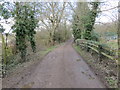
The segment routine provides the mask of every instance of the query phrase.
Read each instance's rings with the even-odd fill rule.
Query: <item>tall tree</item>
[[[74,35],[76,38],[78,35],[80,39],[80,37],[88,40],[91,40],[93,36],[92,33],[95,22],[95,20],[98,14],[98,9],[100,2],[98,2],[98,0],[95,2],[89,2],[91,3],[87,2],[81,2],[77,3],[77,5],[76,9],[73,8],[71,4],[69,5],[71,6],[73,10],[75,15],[74,16],[73,20],[77,22],[74,22],[73,26],[74,24],[74,30],[76,26],[76,36]],[[88,3],[89,5],[92,7],[88,7]]]
[[[58,28],[64,14],[65,6],[66,8],[66,3],[51,2],[46,2],[48,3],[40,3],[40,7],[41,7],[40,13],[41,15],[39,19],[45,26],[49,31],[50,40],[49,41],[53,44],[54,44],[55,38],[55,33]]]
[[[73,30],[74,40],[79,39],[81,39],[81,29],[79,29],[79,19],[75,14],[73,17],[73,21],[72,24],[73,22],[72,26]]]
[[[120,88],[120,1],[119,3],[118,6],[119,4],[118,11],[118,88]]]
[[[75,9],[71,3],[68,4],[71,6],[71,7],[74,13],[73,16],[73,23],[72,21],[73,29],[73,34],[75,38],[75,39],[82,38],[83,38],[83,33],[85,32],[84,25],[85,24],[87,20],[82,18],[86,18],[88,16],[88,12],[90,11],[88,6],[88,2],[77,2],[76,5],[77,5]]]
[[[98,14],[98,10],[97,12],[100,2],[91,2],[90,5],[92,5],[92,8],[88,14],[86,18],[83,18],[87,21],[84,23],[85,30],[84,37],[85,39],[90,40],[92,39],[92,33],[95,22],[96,18]]]
[[[33,52],[35,52],[35,42],[34,38],[35,30],[36,27],[38,22],[36,18],[35,17],[35,8],[33,8],[34,6],[32,8],[31,3],[20,3],[16,2],[15,5],[16,8],[14,13],[14,17],[16,21],[15,22],[15,23],[12,28],[13,28],[14,31],[12,31],[16,33],[16,48],[20,51],[21,55],[22,61],[25,61],[26,54],[27,52],[26,53],[27,45],[27,41],[30,41],[32,49],[33,49]]]
[[[0,25],[0,31],[2,38],[2,76],[3,78],[6,72],[4,71],[6,71],[7,63],[8,59],[7,61],[7,43],[6,45],[7,41],[5,43],[5,39],[3,34],[5,30],[2,25],[1,23]],[[10,18],[11,14],[10,13],[5,7],[5,3],[6,5],[5,1],[4,3],[0,4],[0,20],[5,20],[9,18]]]

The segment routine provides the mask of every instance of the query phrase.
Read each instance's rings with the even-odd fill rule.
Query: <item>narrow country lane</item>
[[[31,75],[25,79],[21,80],[17,86],[13,86],[13,87],[22,88],[105,88],[105,87],[102,83],[97,77],[90,69],[88,66],[72,47],[72,42],[71,40],[69,41],[63,45],[57,48],[51,52],[46,56],[44,58],[38,66],[37,65],[35,71],[33,71]]]

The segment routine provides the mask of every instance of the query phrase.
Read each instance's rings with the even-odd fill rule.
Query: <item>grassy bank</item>
[[[81,55],[83,59],[90,63],[92,63],[93,59],[90,53],[88,53],[80,48],[80,47],[74,44],[73,43],[73,48]]]
[[[59,46],[61,45],[57,45],[53,46],[47,47],[45,49],[45,47],[39,50],[35,53],[31,52],[28,54],[27,59],[25,62],[21,63],[19,63],[19,59],[20,58],[16,57],[12,60],[14,62],[7,66],[9,67],[7,70],[7,74],[6,72],[7,75],[6,76],[10,75],[8,74],[16,73],[18,71],[23,71],[21,70],[29,67],[30,67],[34,65],[37,66],[34,64],[40,63],[40,62],[44,57],[46,55],[53,50]]]
[[[92,56],[90,53],[91,52],[86,52],[86,51],[81,49],[80,46],[78,46],[74,44],[73,43],[73,47],[82,57],[89,66],[100,79],[106,86],[106,87],[111,88],[116,88],[117,86],[117,77],[113,72],[115,71],[111,65],[110,67],[108,63],[112,63],[112,61],[107,59],[105,59],[101,62],[97,59],[97,55],[95,52]]]
[[[52,46],[43,51],[40,52],[41,55],[43,55],[43,57],[50,52],[56,48],[57,48],[57,45],[53,46]]]

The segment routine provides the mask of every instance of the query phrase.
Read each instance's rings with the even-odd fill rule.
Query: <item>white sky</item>
[[[111,22],[117,20],[117,16],[118,14],[117,9],[115,9],[111,10],[102,12],[98,18],[97,17],[96,22],[100,22],[104,23]],[[110,1],[106,0],[106,3],[103,3],[106,5],[101,5],[101,10],[106,10],[111,8],[114,7],[118,6],[118,0],[117,0],[112,1],[114,0],[108,0]],[[1,23],[2,22],[6,22],[3,20],[4,21],[0,21],[0,22],[3,26],[6,30],[5,32],[10,32],[8,31],[12,28],[11,27],[14,23],[13,19],[11,17],[8,21],[12,22],[9,24]]]
[[[108,10],[110,11],[105,11],[101,13],[101,16],[96,19],[97,22],[101,22],[105,23],[114,21],[118,19],[118,9],[116,8],[117,9]],[[105,10],[118,6],[118,1],[117,0],[115,1],[110,1],[105,3],[105,5],[101,5],[101,10]]]

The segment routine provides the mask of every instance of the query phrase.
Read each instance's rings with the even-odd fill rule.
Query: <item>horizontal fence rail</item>
[[[115,50],[105,45],[95,41],[86,40],[82,39],[78,39],[77,41],[76,39],[76,43],[79,47],[80,45],[82,49],[83,48],[87,50],[87,51],[91,50],[97,53],[99,57],[100,60],[102,60],[102,56],[106,57],[112,60],[116,60],[117,63],[117,50]]]

